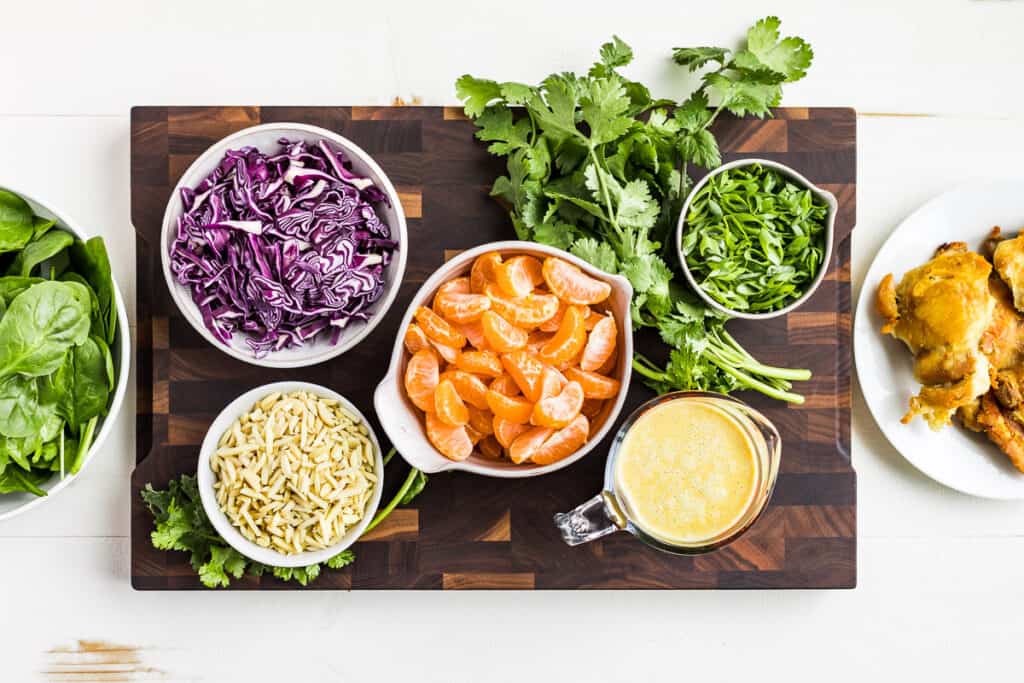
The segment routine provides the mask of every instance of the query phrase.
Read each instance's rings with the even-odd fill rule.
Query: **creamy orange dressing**
[[[748,418],[711,400],[676,399],[650,409],[633,424],[620,446],[614,472],[616,490],[633,522],[647,533],[669,543],[696,543],[711,539],[734,526],[749,508],[756,493],[758,478],[757,449],[740,421]]]

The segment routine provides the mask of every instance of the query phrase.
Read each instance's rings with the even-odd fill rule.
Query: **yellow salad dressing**
[[[686,544],[708,540],[731,528],[750,507],[758,486],[758,451],[740,420],[748,419],[710,400],[675,399],[651,408],[632,425],[620,446],[614,472],[615,487],[633,522],[647,533],[669,543]]]

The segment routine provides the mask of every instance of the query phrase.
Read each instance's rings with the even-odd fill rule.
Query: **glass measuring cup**
[[[569,512],[554,515],[554,521],[566,543],[572,546],[583,544],[618,531],[627,531],[648,545],[664,552],[684,555],[708,552],[732,542],[753,524],[766,507],[777,478],[781,453],[781,439],[774,425],[760,413],[737,399],[721,394],[705,392],[675,392],[652,399],[641,406],[626,419],[613,440],[606,463],[603,491]],[[616,488],[616,463],[627,435],[637,422],[652,409],[676,400],[701,402],[707,406],[713,406],[731,418],[743,432],[753,450],[754,472],[753,494],[742,513],[726,528],[708,538],[686,542],[664,538],[643,528],[630,509],[630,501]]]

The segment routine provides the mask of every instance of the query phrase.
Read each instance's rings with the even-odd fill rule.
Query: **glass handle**
[[[574,546],[589,542],[620,530],[623,525],[622,519],[606,492],[602,492],[569,512],[554,514],[554,522],[560,531],[565,542],[570,546]]]

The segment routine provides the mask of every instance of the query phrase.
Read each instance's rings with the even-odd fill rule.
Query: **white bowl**
[[[564,251],[532,242],[506,241],[485,244],[460,253],[442,266],[425,282],[415,295],[400,325],[388,372],[374,393],[374,404],[381,424],[397,450],[409,464],[428,474],[448,470],[460,470],[501,478],[518,478],[538,476],[564,468],[584,457],[608,434],[621,410],[627,394],[632,371],[633,341],[630,319],[630,303],[633,291],[628,279],[617,275],[611,275]],[[427,439],[422,413],[406,398],[403,379],[408,355],[404,347],[404,331],[412,321],[416,309],[431,299],[440,285],[458,276],[467,275],[476,256],[496,250],[504,255],[529,254],[539,257],[556,256],[576,265],[589,275],[611,284],[612,290],[608,303],[618,325],[617,347],[619,352],[615,376],[621,383],[621,390],[616,398],[605,402],[601,412],[593,421],[599,428],[592,430],[586,444],[572,455],[549,465],[516,464],[509,462],[489,460],[475,455],[462,462],[451,461],[435,449]]]
[[[383,318],[397,295],[407,260],[408,239],[405,215],[396,190],[384,172],[367,153],[347,138],[320,127],[297,123],[273,123],[250,127],[228,136],[211,146],[190,165],[174,188],[165,211],[161,235],[161,259],[164,276],[174,302],[193,328],[215,347],[235,358],[259,366],[277,368],[292,368],[305,367],[326,361],[343,353],[357,344],[369,334]],[[324,139],[343,151],[356,174],[371,178],[390,201],[390,207],[382,205],[375,207],[382,221],[388,225],[392,238],[400,244],[385,272],[385,289],[380,299],[372,305],[369,319],[364,324],[356,321],[343,329],[337,344],[330,344],[329,335],[322,334],[302,346],[274,351],[261,358],[256,358],[246,342],[247,334],[236,331],[229,344],[224,344],[207,329],[187,287],[177,282],[170,269],[169,248],[177,234],[177,221],[183,211],[180,190],[184,187],[194,188],[219,164],[228,150],[251,146],[267,153],[277,150],[280,138],[299,139],[313,142]]]
[[[676,246],[682,270],[689,285],[710,307],[731,317],[752,320],[765,320],[785,315],[799,307],[811,297],[818,288],[828,271],[834,244],[835,222],[838,210],[838,202],[833,194],[816,186],[795,170],[783,164],[770,160],[754,158],[735,160],[724,164],[710,172],[693,187],[684,204],[677,223]],[[736,311],[721,304],[711,297],[698,285],[688,267],[682,248],[687,216],[692,202],[698,193],[710,179],[733,168],[753,165],[759,164],[777,171],[797,184],[810,190],[813,195],[827,204],[828,210],[826,217],[825,244],[822,262],[819,271],[801,296],[783,308],[774,311],[754,313]]]
[[[66,475],[62,480],[58,472],[40,487],[49,494],[45,497],[38,497],[28,493],[0,494],[0,521],[13,517],[52,499],[57,493],[71,484],[85,469],[99,450],[112,430],[126,393],[130,368],[131,348],[128,319],[123,299],[116,281],[112,273],[117,311],[117,335],[111,351],[115,366],[116,383],[107,415],[101,418],[94,440],[78,472],[74,475]],[[86,240],[92,236],[66,214],[48,205],[42,203],[25,193],[11,186],[0,184],[1,187],[22,197],[36,214],[45,218],[56,220],[56,227],[71,233],[80,240]]]
[[[363,414],[350,402],[338,393],[320,385],[296,381],[284,381],[261,386],[244,393],[225,407],[211,425],[201,445],[197,470],[197,481],[204,510],[219,535],[233,548],[248,558],[272,567],[302,567],[326,561],[355,543],[373,518],[381,501],[384,467],[380,446],[372,427]],[[243,536],[230,521],[217,502],[214,487],[215,477],[210,465],[210,459],[221,437],[235,420],[251,410],[255,404],[268,395],[277,392],[287,393],[303,391],[334,400],[364,423],[375,451],[375,471],[377,482],[362,519],[334,544],[328,548],[288,555],[260,546]]]

